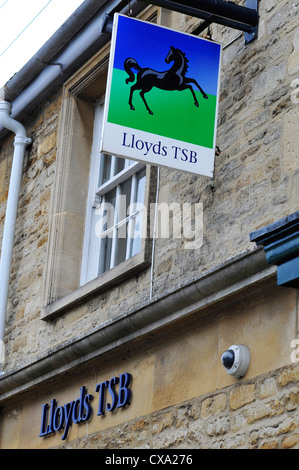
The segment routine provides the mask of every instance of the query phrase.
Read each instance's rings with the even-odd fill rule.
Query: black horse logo
[[[195,79],[186,77],[185,75],[188,67],[188,60],[182,51],[171,46],[169,51],[165,59],[166,63],[174,62],[171,68],[167,71],[161,72],[148,68],[141,68],[135,59],[130,57],[125,60],[124,67],[129,76],[126,80],[126,83],[134,82],[135,76],[131,69],[137,69],[137,80],[135,84],[131,86],[129,98],[129,105],[131,110],[135,110],[132,101],[133,94],[135,90],[141,90],[140,95],[150,115],[153,114],[146,101],[144,94],[150,91],[154,87],[171,91],[176,90],[180,91],[188,89],[191,91],[194,99],[194,105],[198,107],[199,105],[192,86],[190,84],[192,83],[196,85],[205,99],[208,99],[208,95],[202,89]]]

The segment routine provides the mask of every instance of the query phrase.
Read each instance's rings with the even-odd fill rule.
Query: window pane
[[[123,170],[124,169],[126,160],[123,158],[121,158],[117,157],[116,161],[115,174],[117,174]]]
[[[121,219],[125,218],[128,212],[128,208],[131,202],[131,192],[132,180],[131,178],[122,184],[121,185],[121,193],[124,205],[123,212]]]
[[[100,158],[101,158],[100,170],[99,181],[99,186],[103,185],[106,182],[110,179],[111,165],[111,156],[106,154],[102,154]]]
[[[128,218],[129,212],[129,207],[131,202],[132,184],[132,177],[120,185],[120,195],[118,205],[118,221],[119,225],[117,235],[117,263],[120,263],[126,259],[128,238],[127,235],[128,226],[128,222],[122,223],[119,223]]]
[[[137,193],[136,202],[144,202],[145,183],[145,170],[144,170],[137,174]]]
[[[128,224],[126,221],[120,228],[119,226],[117,237],[117,264],[121,263],[122,262],[126,259],[127,239],[127,228]]]
[[[111,231],[105,236],[100,238],[99,243],[100,241],[99,262],[99,270],[98,274],[101,274],[106,271],[110,269],[111,253],[112,247],[113,231],[115,212],[116,189],[114,189],[107,194],[101,208],[102,212],[102,232],[111,229]]]
[[[86,218],[87,222],[85,234],[81,281],[84,283],[109,270],[134,254],[138,253],[140,249],[142,221],[142,213],[138,213],[140,205],[144,203],[145,171],[136,174],[141,165],[132,160],[101,153],[99,155],[99,132],[94,132],[95,140],[92,148],[89,192],[88,197],[89,204]],[[98,130],[101,126],[103,111],[103,107],[99,104],[95,117],[94,129]],[[134,208],[136,201],[139,206]],[[134,234],[134,240],[129,234]]]
[[[99,261],[99,271],[98,273],[99,275],[109,270],[110,268],[111,255],[112,243],[112,238],[110,237],[106,237],[101,240],[100,260]]]
[[[143,223],[143,211],[139,212],[143,207],[144,200],[145,182],[145,169],[137,175],[137,183],[136,202],[136,206],[135,208],[138,213],[133,219],[132,224],[132,230],[131,234],[132,240],[131,245],[130,256],[133,256],[139,253],[141,245],[142,232],[143,228],[142,221]]]
[[[141,245],[142,228],[142,224],[143,212],[141,212],[136,216],[134,217],[133,222],[133,233],[130,256],[133,256],[139,253]]]
[[[114,225],[115,208],[116,194],[116,189],[113,190],[106,194],[105,198],[104,213],[104,222],[106,222],[106,227],[105,225],[104,230],[106,230]]]

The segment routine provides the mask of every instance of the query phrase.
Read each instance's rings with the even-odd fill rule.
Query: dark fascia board
[[[257,244],[261,244],[266,243],[269,238],[272,237],[272,239],[277,236],[283,231],[294,228],[294,227],[299,226],[299,211],[296,212],[283,218],[268,225],[256,231],[250,233],[250,242],[256,242]]]
[[[281,219],[250,234],[250,241],[255,243],[263,247],[265,252],[266,260],[268,264],[277,266],[277,284],[281,286],[299,289],[299,211],[296,212]]]

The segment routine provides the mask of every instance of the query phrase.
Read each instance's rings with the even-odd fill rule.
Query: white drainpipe
[[[3,374],[4,358],[4,339],[6,314],[11,266],[15,229],[17,214],[19,194],[20,190],[22,177],[24,156],[26,146],[31,143],[31,139],[26,136],[25,128],[22,124],[11,118],[11,103],[3,100],[0,104],[0,123],[5,128],[15,133],[14,151],[7,204],[2,243],[0,265],[0,374]]]

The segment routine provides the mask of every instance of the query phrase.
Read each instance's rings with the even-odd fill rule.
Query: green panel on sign
[[[214,142],[214,133],[216,110],[216,96],[208,94],[208,99],[205,99],[199,91],[194,90],[200,106],[196,107],[190,90],[176,91],[170,91],[153,88],[146,94],[146,99],[153,113],[152,115],[149,114],[137,90],[134,92],[133,103],[136,110],[131,110],[128,103],[129,99],[130,89],[132,83],[126,84],[126,79],[129,77],[125,71],[114,68],[112,77],[111,90],[108,114],[108,121],[112,123],[143,131],[209,148],[213,148]]]

